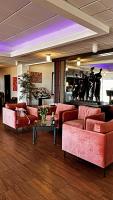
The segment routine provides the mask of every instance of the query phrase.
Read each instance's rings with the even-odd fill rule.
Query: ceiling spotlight
[[[47,62],[51,62],[51,54],[47,54],[46,56],[46,60]]]
[[[97,53],[98,49],[98,47],[97,43],[93,43],[92,47],[92,51],[93,53]]]
[[[18,65],[18,61],[15,61],[15,65],[17,66]]]
[[[77,60],[77,66],[80,66],[81,62],[79,57]]]

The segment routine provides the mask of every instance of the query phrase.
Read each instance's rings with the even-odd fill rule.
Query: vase
[[[44,123],[46,120],[46,115],[42,115],[41,118],[42,123]]]

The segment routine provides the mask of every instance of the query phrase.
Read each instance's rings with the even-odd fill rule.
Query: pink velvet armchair
[[[76,109],[77,110],[72,110],[64,112],[62,116],[63,123],[64,121],[65,123],[66,124],[71,125],[75,127],[82,128],[80,129],[85,129],[86,125],[86,121],[88,118],[93,119],[99,120],[103,120],[104,117],[105,119],[105,114],[101,112],[101,109],[100,108],[96,108],[87,106],[79,106],[78,110]]]
[[[62,142],[62,150],[65,152],[67,152],[76,156],[80,158],[90,162],[104,169],[113,162],[113,120],[107,122],[90,119],[87,119],[86,122],[86,129],[83,129],[75,127],[75,126],[64,123],[63,125]]]
[[[55,106],[50,107],[49,112],[47,116],[47,119],[51,119],[51,115],[53,111],[54,113],[54,115],[57,126],[57,128],[61,128],[62,126],[62,121],[63,123],[62,118],[62,116],[65,111],[74,111],[76,109],[77,110],[74,105],[70,105],[61,103],[57,103],[56,105],[55,103]]]
[[[3,119],[3,124],[4,124],[15,129],[27,126],[31,124],[36,120],[38,116],[37,115],[37,108],[34,108],[26,105],[26,103],[20,103],[16,104],[6,104],[5,107],[4,106],[2,111]],[[18,115],[17,111],[18,109],[22,109],[24,110],[26,114],[23,116]]]

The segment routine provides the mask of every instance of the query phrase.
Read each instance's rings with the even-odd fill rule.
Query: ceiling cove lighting
[[[80,58],[77,58],[77,66],[80,66],[81,62]]]
[[[46,60],[47,62],[51,62],[51,54],[47,54],[46,56]]]
[[[106,53],[99,54],[97,55],[101,57],[102,56],[109,56],[113,55],[113,52],[110,52]]]

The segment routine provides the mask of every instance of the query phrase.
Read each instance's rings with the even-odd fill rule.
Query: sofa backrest
[[[26,109],[26,103],[24,101],[23,103],[19,103],[15,104],[9,103],[5,104],[5,107],[9,109],[14,110],[17,108],[15,107],[22,108]]]
[[[99,108],[90,107],[86,106],[79,106],[78,111],[78,119],[84,119],[89,116],[93,115],[98,114],[101,112],[101,109]]]
[[[60,103],[57,104],[56,113],[54,114],[57,114],[61,111],[65,111],[74,109],[76,107],[73,105],[71,105]]]

